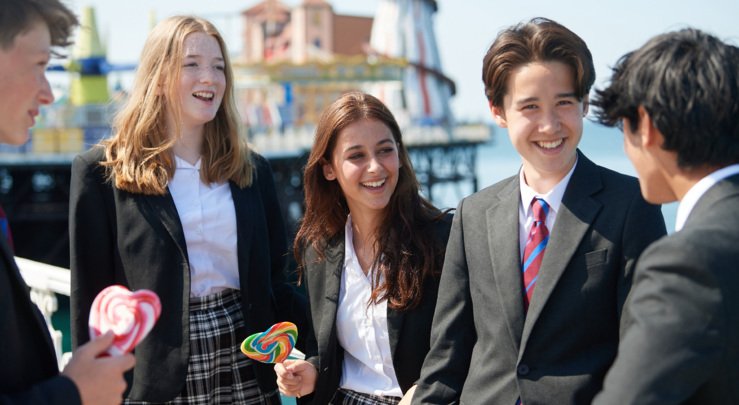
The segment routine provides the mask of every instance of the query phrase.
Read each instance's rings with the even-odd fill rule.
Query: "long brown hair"
[[[113,138],[104,141],[106,159],[102,164],[107,167],[109,176],[117,188],[135,193],[163,195],[175,169],[172,148],[177,140],[168,133],[179,133],[181,110],[178,100],[177,85],[180,79],[185,38],[190,34],[201,32],[214,37],[219,44],[225,63],[226,86],[223,99],[214,119],[205,124],[201,171],[201,179],[207,183],[230,180],[242,187],[251,185],[253,169],[249,148],[239,134],[239,122],[233,94],[233,74],[225,42],[215,27],[209,22],[201,18],[189,16],[175,16],[164,20],[154,28],[145,43],[130,98],[125,106],[116,116],[113,123]],[[168,112],[174,116],[175,128],[167,128],[166,119]]]
[[[304,250],[311,246],[316,252],[319,260],[325,260],[325,251],[328,246],[340,242],[349,212],[348,205],[338,182],[326,180],[322,168],[325,163],[330,162],[336,141],[341,131],[351,124],[364,119],[379,121],[389,128],[397,145],[400,164],[398,182],[374,239],[376,250],[373,267],[378,270],[373,273],[371,303],[377,303],[387,298],[389,307],[401,310],[411,309],[420,303],[422,296],[422,287],[427,277],[437,277],[443,264],[444,246],[434,236],[431,225],[442,217],[443,213],[420,195],[418,183],[398,125],[392,114],[382,102],[373,96],[358,92],[345,93],[325,110],[319,120],[314,141],[304,173],[305,212],[294,242],[294,251],[301,273],[310,267],[310,263],[304,263]]]

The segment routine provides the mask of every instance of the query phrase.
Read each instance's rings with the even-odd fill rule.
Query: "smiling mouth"
[[[382,187],[385,184],[386,180],[387,179],[383,179],[378,181],[373,182],[369,182],[361,183],[363,186],[369,188],[374,189]]]
[[[199,92],[195,92],[192,94],[194,97],[204,101],[212,101],[216,95],[212,92],[208,91],[197,91]]]
[[[547,142],[548,141],[541,141],[535,142],[538,147],[545,149],[554,149],[560,146],[564,141],[565,140],[561,138],[556,140]]]

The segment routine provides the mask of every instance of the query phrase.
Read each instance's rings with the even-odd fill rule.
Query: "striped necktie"
[[[531,205],[534,221],[532,225],[525,245],[522,263],[523,283],[525,292],[524,299],[525,308],[527,309],[532,298],[545,250],[549,237],[549,232],[546,226],[546,217],[549,211],[549,207],[545,200],[538,198],[533,198]]]

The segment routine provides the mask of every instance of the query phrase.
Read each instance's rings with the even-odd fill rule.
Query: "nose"
[[[210,67],[206,67],[202,69],[201,74],[201,82],[203,83],[210,84],[215,82],[216,75],[218,74],[216,68]]]
[[[555,109],[551,109],[543,113],[539,126],[539,131],[542,133],[557,133],[560,129],[560,119],[559,115]]]
[[[368,166],[368,172],[372,173],[376,173],[380,170],[381,166],[377,156],[373,154],[370,158]]]
[[[45,105],[51,104],[54,100],[54,97],[50,87],[48,80],[44,74],[41,83],[41,88],[38,95],[38,100],[40,104]]]

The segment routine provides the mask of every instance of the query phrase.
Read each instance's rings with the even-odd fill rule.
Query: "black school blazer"
[[[82,403],[77,387],[68,377],[60,375],[54,350],[47,326],[37,307],[31,302],[28,288],[22,278],[13,256],[2,235],[0,235],[0,323],[4,329],[0,346],[0,404],[22,404],[37,405],[66,404],[73,405]]]
[[[174,202],[169,192],[161,196],[136,194],[116,189],[105,177],[105,170],[99,165],[104,156],[102,148],[95,148],[76,157],[72,165],[72,178],[70,190],[70,230],[72,285],[71,296],[71,317],[74,348],[87,341],[89,309],[97,293],[108,285],[121,284],[133,290],[145,288],[156,292],[162,301],[162,315],[150,334],[135,348],[136,366],[127,376],[129,381],[127,396],[131,399],[158,402],[171,400],[181,392],[185,383],[189,354],[189,319],[190,269],[184,234]],[[253,153],[256,175],[252,186],[242,188],[230,183],[236,213],[239,274],[243,314],[246,326],[246,336],[266,329],[278,321],[293,321],[301,329],[306,317],[305,298],[288,284],[284,273],[287,238],[269,164],[263,157]],[[271,364],[255,364],[255,372],[260,388],[264,391],[276,390],[276,377]]]
[[[344,232],[336,238],[338,242],[326,249],[326,260],[316,264],[316,252],[310,248],[306,250],[305,258],[306,268],[305,273],[311,316],[311,333],[307,341],[307,360],[314,364],[319,372],[314,394],[300,403],[328,404],[340,384],[344,351],[337,340],[336,317],[345,254]],[[438,279],[428,278],[424,283],[422,300],[419,306],[411,310],[402,312],[388,308],[387,319],[389,339],[394,368],[401,389],[404,393],[418,380],[423,362],[430,345],[430,333],[438,291]],[[445,247],[451,227],[452,215],[448,214],[432,225],[432,233],[440,245]]]

